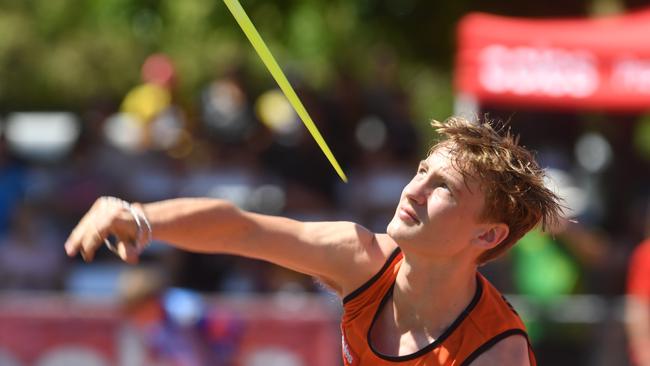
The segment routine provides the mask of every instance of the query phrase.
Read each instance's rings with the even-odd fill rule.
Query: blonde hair
[[[484,206],[479,218],[483,222],[505,223],[509,228],[509,234],[501,243],[481,254],[477,260],[479,265],[498,258],[517,242],[521,237],[540,223],[544,229],[554,225],[560,220],[562,209],[559,197],[544,185],[544,172],[537,164],[531,152],[518,144],[518,138],[502,128],[494,128],[496,123],[487,119],[474,123],[460,117],[451,117],[443,122],[435,121],[430,123],[442,139],[428,150],[430,155],[439,147],[449,148],[453,167],[460,172],[465,180],[476,179],[481,187],[485,198]]]

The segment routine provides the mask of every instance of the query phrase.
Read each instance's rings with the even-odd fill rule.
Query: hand
[[[133,215],[129,211],[127,202],[111,197],[102,197],[97,199],[91,208],[84,216],[71,233],[65,244],[65,249],[68,256],[72,257],[79,253],[87,263],[92,261],[97,250],[105,244],[124,261],[131,264],[137,263],[140,252],[135,244],[138,234],[138,226]],[[107,243],[107,238],[111,235],[117,238],[117,243],[112,249]]]

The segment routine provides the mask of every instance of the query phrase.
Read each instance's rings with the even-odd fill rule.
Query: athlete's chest
[[[433,333],[429,330],[434,328],[423,324],[416,324],[411,318],[410,322],[415,325],[404,330],[399,328],[395,308],[390,300],[380,310],[379,308],[374,321],[370,325],[368,333],[368,341],[373,349],[384,355],[393,356],[400,356],[413,354],[435,341],[436,337],[443,331],[438,331]]]

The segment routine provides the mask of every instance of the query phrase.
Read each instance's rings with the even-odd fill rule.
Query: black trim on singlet
[[[527,334],[524,330],[515,328],[516,329],[510,329],[498,334],[487,341],[480,346],[474,351],[462,362],[461,366],[467,366],[481,355],[500,341],[510,336],[515,335],[522,335],[526,338],[528,346],[528,351],[529,363],[532,365],[530,361],[530,345]]]
[[[392,295],[394,287],[394,282],[393,285],[386,294],[377,308],[373,319],[368,330],[367,337],[367,343],[369,347],[375,355],[385,360],[396,362],[412,360],[425,354],[442,344],[463,321],[475,307],[481,299],[483,292],[483,284],[477,272],[476,279],[477,287],[474,295],[470,303],[456,319],[440,336],[431,343],[419,350],[409,355],[397,356],[392,356],[383,354],[376,350],[372,344],[370,337],[371,332],[376,321],[380,314],[381,310]]]
[[[392,253],[383,265],[381,269],[377,273],[358,288],[343,298],[343,304],[345,304],[361,294],[364,291],[377,281],[383,274],[401,251],[401,250],[398,246]]]

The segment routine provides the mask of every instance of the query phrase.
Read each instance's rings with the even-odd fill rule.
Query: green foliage
[[[59,108],[82,109],[97,98],[119,101],[129,89],[140,82],[139,73],[142,62],[150,53],[163,52],[170,56],[178,68],[180,94],[191,101],[206,82],[234,66],[245,67],[255,83],[268,86],[272,81],[222,2],[217,0],[26,0],[20,1],[0,0],[0,104],[3,110]],[[377,50],[388,48],[396,56],[401,77],[399,81],[412,95],[417,118],[441,117],[452,109],[449,70],[452,58],[453,23],[460,12],[447,5],[415,0],[354,1],[344,0],[289,0],[277,1],[243,0],[242,4],[285,70],[300,77],[316,88],[326,88],[341,68],[363,80],[373,80],[372,69]]]

